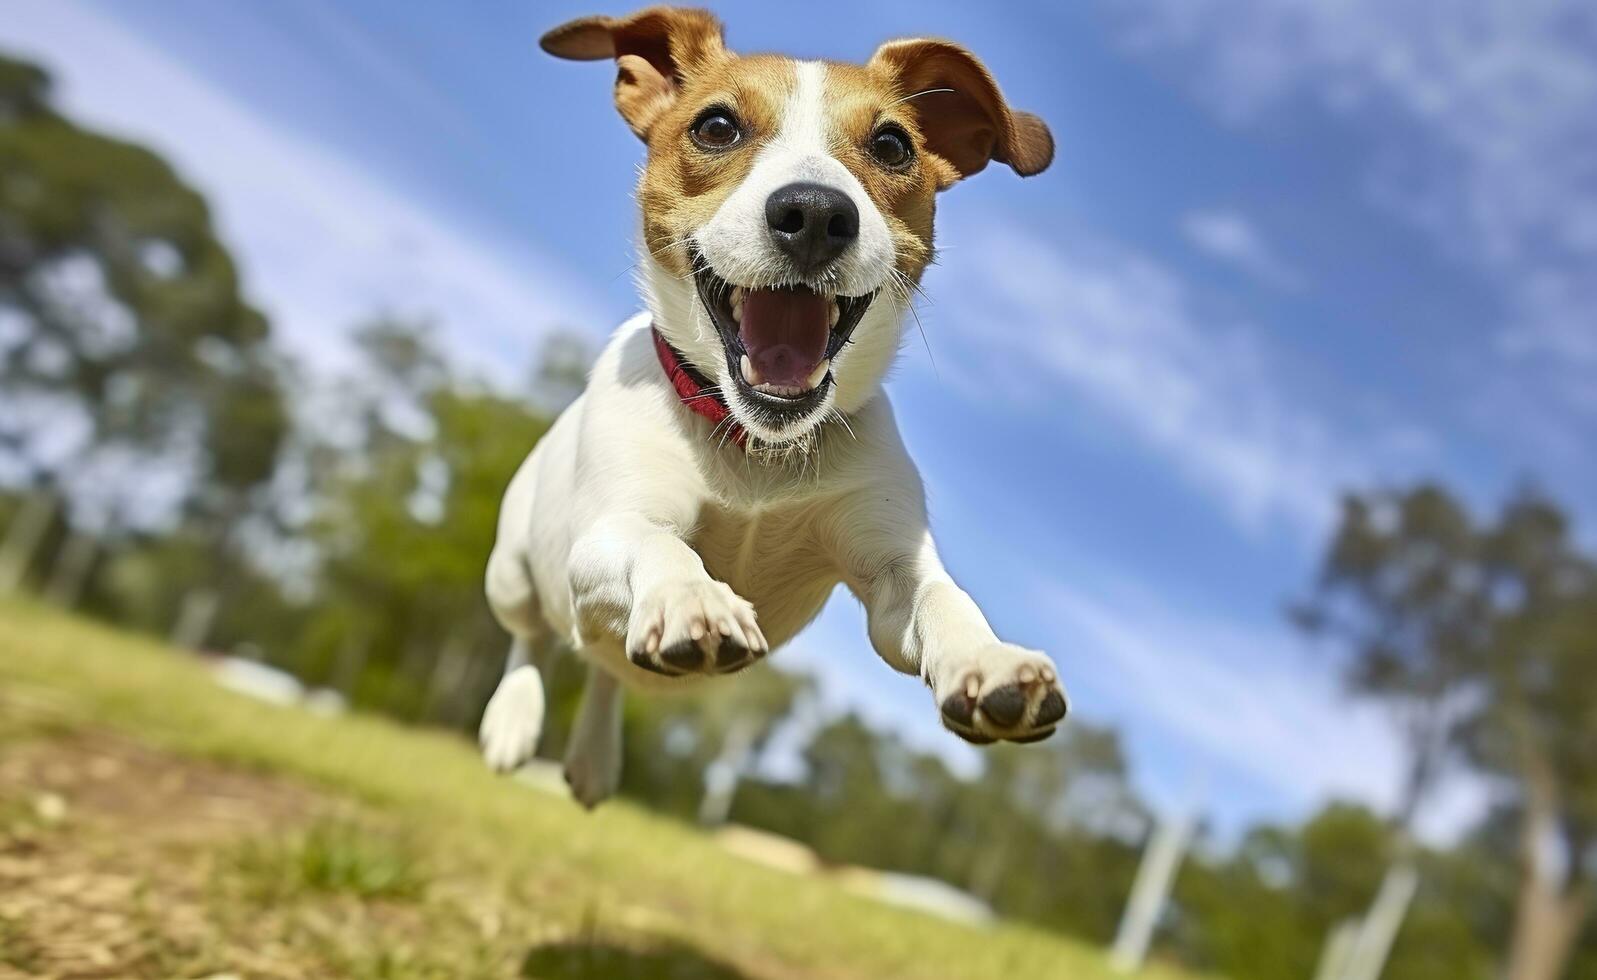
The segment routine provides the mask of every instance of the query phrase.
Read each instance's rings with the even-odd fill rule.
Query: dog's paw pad
[[[1012,728],[1021,722],[1028,708],[1028,699],[1025,691],[1019,683],[999,687],[985,695],[980,702],[980,708],[983,714],[995,724],[1003,728]]]
[[[940,709],[946,724],[951,723],[950,727],[957,731],[961,728],[969,728],[973,721],[976,704],[975,699],[962,691],[958,691],[942,701]]]
[[[759,629],[752,606],[723,583],[707,580],[657,588],[636,603],[628,633],[627,656],[634,665],[651,672],[671,676],[730,673],[744,668],[767,654],[767,642]]]
[[[939,706],[944,726],[973,744],[987,744],[1000,739],[1020,743],[1036,742],[1048,737],[1068,712],[1068,699],[1059,685],[1055,667],[1044,655],[1005,643],[976,652],[965,659],[963,665],[945,674]]]
[[[715,662],[716,673],[731,673],[739,671],[753,664],[764,656],[764,650],[746,648],[730,637],[725,637],[716,651]]]
[[[1037,707],[1033,721],[1034,725],[1053,725],[1063,719],[1068,710],[1068,703],[1063,693],[1058,689],[1051,689],[1045,695]]]
[[[697,672],[702,670],[704,662],[704,651],[697,642],[690,640],[676,643],[660,651],[658,655],[660,662],[675,673]]]

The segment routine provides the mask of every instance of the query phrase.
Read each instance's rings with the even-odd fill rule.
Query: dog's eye
[[[741,129],[729,113],[724,110],[712,109],[705,112],[696,120],[691,130],[692,139],[702,148],[714,150],[726,149],[737,143],[742,137]]]
[[[876,131],[870,139],[870,153],[887,168],[898,169],[908,165],[913,156],[910,139],[904,131],[896,126],[888,125]]]

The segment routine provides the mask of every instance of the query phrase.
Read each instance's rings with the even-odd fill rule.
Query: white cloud
[[[1301,287],[1302,277],[1264,238],[1253,222],[1239,212],[1221,209],[1207,209],[1192,212],[1183,217],[1180,229],[1193,246],[1215,259],[1232,265],[1269,286],[1280,289],[1291,289]]]
[[[1597,418],[1597,285],[1597,56],[1597,7],[1589,3],[1516,0],[1405,4],[1374,0],[1282,4],[1273,0],[1138,0],[1112,7],[1135,49],[1179,71],[1228,120],[1245,123],[1301,94],[1308,94],[1376,133],[1382,152],[1370,171],[1377,199],[1432,231],[1442,248],[1471,262],[1497,283],[1511,311],[1498,350],[1543,371],[1542,385],[1563,393],[1563,405]]]
[[[0,24],[0,44],[41,61],[55,73],[64,110],[76,119],[149,145],[167,157],[210,200],[221,234],[239,261],[249,294],[269,315],[288,346],[317,358],[338,358],[349,325],[379,312],[434,316],[441,321],[452,353],[503,381],[523,368],[543,331],[554,325],[605,326],[591,297],[556,262],[519,244],[501,240],[437,210],[369,170],[259,114],[107,18],[73,1],[13,6]]]
[[[994,389],[1021,398],[1078,397],[1118,431],[1173,462],[1182,476],[1211,495],[1244,527],[1258,532],[1280,521],[1311,539],[1320,537],[1333,515],[1335,496],[1344,486],[1366,482],[1372,472],[1406,468],[1428,451],[1424,433],[1387,424],[1367,433],[1343,433],[1292,394],[1283,364],[1252,327],[1228,322],[1204,308],[1181,279],[1150,259],[1081,234],[1063,233],[1046,243],[1008,227],[975,233],[958,266],[959,282],[937,297],[961,332],[944,340],[961,344],[960,362],[981,367],[968,373],[973,397],[990,398]]]

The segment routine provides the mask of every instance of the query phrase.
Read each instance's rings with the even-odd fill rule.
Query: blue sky
[[[1379,713],[1341,698],[1332,663],[1289,631],[1280,608],[1309,583],[1340,489],[1437,475],[1484,508],[1529,479],[1569,502],[1592,537],[1597,391],[1597,15],[1574,4],[1163,0],[1006,6],[926,1],[880,3],[718,4],[733,49],[860,60],[887,37],[935,33],[961,40],[988,62],[1013,104],[1042,114],[1059,142],[1054,168],[1025,182],[996,167],[944,195],[939,214],[940,265],[928,273],[920,321],[889,389],[928,484],[936,529],[951,567],[1007,638],[1049,650],[1059,661],[1081,716],[1123,727],[1145,792],[1165,806],[1200,797],[1220,826],[1302,814],[1331,794],[1390,801],[1399,759]],[[630,192],[642,149],[611,109],[609,68],[549,60],[534,45],[542,30],[599,6],[484,0],[475,4],[37,0],[9,7],[0,42],[50,64],[71,112],[162,148],[211,199],[256,300],[272,314],[285,343],[315,360],[336,362],[348,324],[378,309],[434,314],[462,361],[507,385],[518,383],[544,331],[563,326],[600,338],[638,305],[629,275],[635,214]],[[819,672],[832,705],[850,705],[965,764],[973,757],[940,732],[923,687],[891,673],[870,654],[855,605],[843,597],[781,659]],[[1437,833],[1455,829],[1479,807],[1479,788],[1459,782],[1428,818]]]

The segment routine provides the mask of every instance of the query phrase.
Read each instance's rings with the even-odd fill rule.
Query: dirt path
[[[208,963],[245,969],[249,975],[280,977],[315,976],[318,964],[285,956],[253,931],[233,932],[240,922],[217,922],[218,856],[244,840],[292,834],[328,804],[283,781],[159,753],[98,733],[6,745],[0,760],[0,977],[203,976]]]

